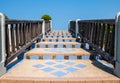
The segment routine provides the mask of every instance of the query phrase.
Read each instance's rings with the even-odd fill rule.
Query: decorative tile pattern
[[[50,72],[54,70],[55,69],[49,67],[47,68],[41,69],[45,72]]]
[[[53,62],[47,62],[44,64],[51,65],[56,64]]]
[[[53,75],[57,77],[62,77],[68,74],[66,73],[69,72],[75,72],[80,69],[84,68],[87,66],[84,64],[82,64],[70,61],[58,60],[54,61],[48,61],[44,63],[32,65],[34,66],[33,67],[41,69],[40,70]]]
[[[76,66],[76,67],[83,68],[85,68],[87,66],[83,64],[79,64],[77,65]]]
[[[56,71],[58,72],[55,72],[52,74],[58,77],[61,77],[66,75],[66,73],[61,71]]]
[[[65,69],[69,72],[74,72],[78,70],[75,68],[70,67],[70,68]]]
[[[57,65],[54,67],[59,68],[64,68],[65,66],[61,64]]]
[[[73,62],[67,62],[64,64],[71,65],[76,64]]]
[[[39,64],[35,64],[37,65],[33,65],[33,67],[37,68],[41,68],[45,65]]]

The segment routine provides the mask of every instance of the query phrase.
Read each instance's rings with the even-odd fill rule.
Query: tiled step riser
[[[82,46],[80,45],[38,45],[35,47],[40,48],[80,48]]]
[[[52,35],[54,36],[49,35],[44,37],[47,38],[72,38],[72,36],[60,36]]]
[[[43,39],[40,41],[45,42],[76,42],[76,39],[61,39],[57,38],[59,39],[49,38],[51,39],[47,38],[49,39]]]
[[[64,60],[72,60],[68,57],[70,56],[63,56],[64,58]],[[44,60],[44,56],[38,56],[39,61],[40,60]],[[82,58],[82,56],[75,56],[78,58],[75,60],[81,60]],[[52,56],[52,60],[57,60],[56,56]],[[26,59],[34,59],[29,56],[26,56]],[[36,60],[37,60],[37,59],[36,58]]]

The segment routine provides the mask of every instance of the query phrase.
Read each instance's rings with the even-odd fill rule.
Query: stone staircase
[[[45,35],[45,38],[43,38],[42,37],[41,42],[36,43],[36,46],[34,47],[37,47],[25,53],[25,57],[26,55],[27,59],[30,59],[30,56],[39,56],[39,59],[43,59],[43,56],[48,55],[48,56],[52,56],[52,59],[55,59],[57,55],[64,56],[64,59],[69,59],[69,56],[75,56],[78,58],[76,59],[81,59],[81,56],[89,56],[90,54],[90,53],[81,48],[79,47],[81,47],[81,43],[76,42],[76,38],[72,38],[72,36],[68,31],[62,30],[64,31],[60,30],[62,31],[58,30],[58,31],[56,30],[52,30],[54,31],[51,31]],[[43,44],[45,48],[42,48]]]

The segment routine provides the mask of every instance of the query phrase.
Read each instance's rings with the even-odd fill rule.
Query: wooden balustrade
[[[43,21],[32,21],[28,20],[30,21],[26,20],[7,20],[5,21],[6,37],[6,50],[7,54],[6,61],[6,65],[11,61],[25,50],[25,49],[30,47],[34,42],[35,41],[41,38],[42,36],[42,25]],[[51,24],[50,23],[48,20],[46,27],[47,25],[46,30],[49,30],[50,26],[47,24]]]
[[[93,53],[96,55],[100,55],[103,57],[101,58],[113,64],[114,66],[114,50],[115,38],[114,40],[115,36],[115,19],[105,19],[101,20],[82,20],[78,21],[78,36],[80,36],[82,44],[83,43],[88,43],[90,47],[90,49],[88,49],[94,51]],[[76,29],[73,29],[77,27],[73,26],[73,23],[75,26],[75,21],[71,21],[70,31],[73,33],[75,30]],[[91,58],[93,58],[92,55]]]

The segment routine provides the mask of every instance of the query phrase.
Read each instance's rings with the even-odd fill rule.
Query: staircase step
[[[58,56],[56,55],[65,56],[72,56],[70,55],[77,56],[90,56],[90,53],[85,50],[81,48],[37,48],[33,49],[25,53],[25,56],[28,56],[26,57],[31,56],[44,56],[46,55],[51,56]]]
[[[73,46],[71,47],[74,48],[75,48],[78,44],[80,48],[81,44],[82,43],[74,42],[40,42],[35,44],[37,45],[35,46],[39,47],[43,45],[46,45],[44,46],[48,47],[48,45],[54,45],[54,48],[58,47],[58,45],[63,45],[64,49],[65,48],[69,45]]]
[[[76,40],[76,38],[42,38],[42,41],[53,41],[53,40],[57,41],[61,40],[62,41],[75,42]]]

